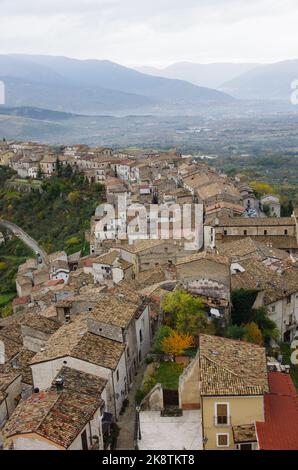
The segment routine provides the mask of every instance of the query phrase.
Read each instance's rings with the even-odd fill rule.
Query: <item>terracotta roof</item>
[[[232,290],[243,289],[254,289],[260,291],[264,291],[264,305],[269,305],[298,291],[298,267],[285,265],[281,274],[272,268],[266,266],[258,260],[246,260],[241,260],[240,265],[246,270],[243,272],[231,275],[231,284]]]
[[[46,281],[44,285],[44,286],[49,287],[58,286],[56,285],[64,284],[64,280],[62,279],[55,279],[47,281]]]
[[[3,341],[5,349],[5,362],[9,362],[12,359],[17,355],[21,348],[21,345],[18,343],[14,341],[13,341],[5,336],[2,335],[0,331],[0,341]]]
[[[219,252],[224,255],[239,260],[246,258],[253,258],[258,259],[262,261],[268,258],[275,258],[279,260],[288,258],[288,254],[281,250],[274,248],[269,247],[268,245],[250,237],[245,237],[247,238],[243,238],[219,245],[218,248]]]
[[[104,254],[93,259],[93,264],[96,263],[110,265],[112,265],[117,258],[119,258],[120,254],[119,251],[115,250],[111,250],[110,252]]]
[[[6,389],[19,377],[20,377],[21,374],[15,370],[11,370],[7,372],[1,372],[0,375],[0,392],[5,392]]]
[[[61,357],[70,356],[111,369],[116,369],[125,348],[123,344],[88,332],[87,329],[87,318],[86,314],[82,314],[69,324],[65,324],[55,333],[50,337],[45,346],[45,350],[37,353],[31,362],[33,364],[49,361]]]
[[[41,315],[35,314],[28,314],[22,322],[22,325],[29,327],[33,329],[41,331],[46,334],[50,335],[56,332],[61,326],[61,324],[57,321],[53,319],[45,317]]]
[[[21,345],[23,344],[23,341],[21,329],[21,324],[19,324],[23,321],[23,317],[21,316],[18,321],[14,321],[14,322],[0,329],[1,336],[4,336],[10,340],[11,340]]]
[[[206,251],[202,252],[201,252],[189,255],[185,257],[183,257],[176,261],[175,265],[177,266],[195,261],[207,259],[207,260],[215,262],[220,264],[229,265],[230,263],[229,258],[227,257]]]
[[[260,450],[298,450],[298,397],[294,385],[291,380],[290,376],[279,372],[269,372],[270,393],[264,396],[265,408],[265,422],[257,422],[256,427],[259,445]]]
[[[277,372],[269,372],[268,375],[269,383],[269,387],[270,393],[282,395],[293,396],[293,397],[297,396],[297,392],[294,384],[290,375],[288,374]]]
[[[270,248],[272,247],[281,250],[295,249],[298,248],[297,240],[295,236],[279,235],[259,235],[253,236],[253,235],[249,237],[256,241],[258,241],[266,245]],[[248,237],[244,236],[225,235],[217,234],[216,237],[219,242],[225,244],[238,240],[240,241],[245,239]]]
[[[90,317],[95,320],[105,323],[110,324],[124,328],[128,325],[134,316],[137,312],[141,304],[135,304],[128,299],[118,290],[113,295],[109,294],[103,295],[101,299],[98,303],[93,309]]]
[[[255,426],[254,424],[247,424],[249,425],[245,425],[233,426],[232,428],[234,441],[236,444],[256,442],[257,440]]]
[[[143,251],[150,250],[150,249],[163,244],[165,241],[160,239],[158,240],[138,240],[133,243],[135,244],[129,245],[125,245],[121,246],[121,249],[135,254]]]
[[[15,306],[28,304],[27,303],[30,301],[30,297],[28,296],[22,296],[24,297],[19,297],[14,299],[12,303],[14,307]]]
[[[268,390],[268,382],[265,349],[255,345],[246,342],[233,340],[221,337],[205,335],[200,335],[199,344],[199,349],[201,368],[201,396],[249,395],[261,395]]]
[[[116,341],[90,333],[86,333],[82,338],[77,345],[72,351],[71,355],[85,361],[90,362],[109,369],[115,370],[117,367],[125,349],[125,345]]]
[[[58,393],[55,391],[46,391],[33,395],[25,401],[21,401],[4,427],[3,432],[6,437],[10,437],[20,434],[35,433],[65,448],[68,448],[81,431],[92,418],[97,409],[103,404],[102,400],[93,396],[76,393],[77,392],[63,391]]]
[[[263,217],[263,218],[259,217],[255,218],[245,217],[235,217],[231,218],[225,217],[227,218],[219,218],[219,222],[218,227],[241,227],[260,226],[264,227],[277,226],[295,226],[295,219],[292,217],[275,217],[267,218]]]
[[[164,268],[159,266],[155,268],[141,272],[137,274],[134,280],[135,285],[139,288],[142,287],[148,287],[148,286],[162,282],[166,280]]]
[[[52,383],[52,389],[56,390],[56,386],[55,381],[58,377],[63,379],[63,390],[72,391],[88,395],[95,396],[100,396],[107,384],[108,380],[97,376],[68,367],[62,367]]]

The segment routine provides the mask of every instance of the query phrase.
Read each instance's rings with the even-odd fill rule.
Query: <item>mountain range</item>
[[[35,55],[14,55],[0,55],[0,78],[5,84],[6,105],[10,107],[18,107],[27,106],[50,109],[58,111],[85,114],[102,114],[122,112],[148,113],[154,110],[161,111],[165,109],[183,110],[201,105],[212,104],[218,105],[232,102],[233,98],[223,92],[204,87],[200,87],[182,80],[151,76],[106,60],[79,60],[62,57]]]
[[[214,88],[216,89],[221,87],[224,83],[233,79],[257,67],[257,64],[253,63],[216,63],[204,64],[188,62],[178,62],[161,69],[147,66],[137,68],[138,71],[151,75],[164,77],[172,79],[179,79],[188,81],[196,85],[206,87]]]
[[[298,60],[289,60],[271,64],[259,66],[232,80],[225,82],[220,88],[227,93],[231,93],[234,97],[242,99],[263,100],[285,100],[290,101],[290,97],[292,92],[291,85],[293,81],[298,79]]]
[[[248,100],[284,100],[289,101],[292,92],[291,87],[291,83],[298,78],[298,60],[288,60],[270,64],[240,63],[239,64],[227,63],[198,64],[187,62],[182,62],[173,64],[163,69],[158,69],[150,67],[141,67],[138,70],[157,76],[186,80],[197,85],[211,87],[223,91],[237,99]]]

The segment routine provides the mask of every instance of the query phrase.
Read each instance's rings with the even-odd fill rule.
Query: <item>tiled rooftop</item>
[[[246,395],[261,395],[268,390],[268,382],[265,349],[255,345],[242,341],[238,341],[216,336],[200,335],[199,345],[201,369],[201,383],[202,381],[201,394],[205,396]]]
[[[244,288],[245,289],[254,289],[265,292],[264,299],[264,304],[268,305],[293,293],[298,292],[298,267],[285,265],[285,266],[281,275],[276,271],[260,262],[260,261],[248,259],[249,260],[242,260],[240,264],[245,270],[244,272],[233,274],[231,278],[231,286],[233,290]]]
[[[91,318],[99,321],[117,326],[124,328],[128,325],[136,313],[138,306],[125,299],[124,297],[122,298],[116,296],[108,295],[104,295],[100,301],[93,309],[91,313]]]
[[[11,437],[15,435],[31,433],[35,433],[67,449],[93,416],[95,412],[102,404],[102,400],[93,396],[67,391],[58,392],[54,391],[46,391],[33,395],[25,401],[21,401],[4,427],[3,432],[6,437]]]
[[[146,250],[150,250],[150,249],[163,244],[165,240],[158,239],[160,240],[138,240],[134,242],[134,244],[121,246],[121,249],[135,254]]]
[[[268,258],[275,258],[281,260],[288,258],[288,254],[281,250],[272,247],[272,248],[267,245],[249,237],[240,240],[230,241],[232,242],[221,244],[218,248],[220,253],[231,258],[236,260],[240,260],[246,258],[253,258],[262,261]]]
[[[225,217],[227,218],[219,218],[219,222],[218,227],[239,227],[262,226],[266,227],[273,226],[295,226],[295,221],[293,217],[277,217],[265,218],[258,217],[254,218],[248,217],[235,217],[231,218]]]
[[[28,314],[22,322],[22,325],[29,327],[35,330],[41,331],[46,334],[50,335],[57,331],[61,326],[61,324],[57,321],[53,319],[45,317],[45,316],[34,314]]]
[[[55,380],[58,378],[63,378],[63,389],[80,393],[93,396],[100,396],[104,389],[107,383],[106,379],[68,367],[62,367],[62,368],[57,375],[52,384],[52,389],[56,390]]]
[[[247,424],[249,425],[245,425],[233,426],[232,428],[234,441],[236,444],[256,442],[257,441],[256,434],[255,425],[253,424]]]
[[[87,315],[83,314],[75,318],[71,323],[63,325],[58,331],[51,336],[47,342],[44,350],[36,354],[30,364],[32,364],[49,361],[61,357],[70,356],[111,369],[116,369],[117,366],[124,350],[124,345],[115,341],[104,338],[87,332]]]
[[[207,260],[215,262],[220,264],[229,265],[229,259],[225,256],[218,255],[214,253],[211,253],[207,251],[206,251],[198,253],[192,254],[188,256],[180,258],[175,264],[177,266],[195,261],[207,259]]]
[[[279,372],[269,372],[269,378],[270,392],[265,397],[265,422],[257,422],[256,425],[259,446],[261,450],[298,450],[298,399],[296,390],[290,376]]]

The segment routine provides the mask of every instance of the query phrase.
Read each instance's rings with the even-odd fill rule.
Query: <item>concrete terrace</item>
[[[160,411],[145,411],[140,413],[140,418],[141,440],[138,440],[138,446],[140,450],[157,450],[161,449],[166,450],[203,450],[202,431],[202,418],[200,410],[184,410],[182,417],[160,417]]]

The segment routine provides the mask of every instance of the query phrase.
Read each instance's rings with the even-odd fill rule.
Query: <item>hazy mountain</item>
[[[251,63],[220,63],[202,64],[187,62],[179,62],[162,69],[147,66],[136,68],[141,72],[155,76],[160,76],[173,79],[179,79],[188,81],[196,85],[213,88],[218,88],[225,82],[233,79],[244,73],[257,67],[257,64]]]
[[[298,79],[298,60],[290,60],[267,65],[259,66],[259,67],[246,73],[235,79],[225,83],[221,88],[223,90],[238,98],[246,99],[269,100],[285,100],[289,101],[292,92],[291,87],[293,80]]]
[[[23,55],[0,55],[0,79],[4,81],[6,86],[6,105],[11,106],[31,106],[77,113],[104,113],[121,111],[125,110],[150,112],[151,109],[163,109],[164,107],[195,106],[201,103],[212,103],[219,104],[234,100],[224,93],[203,87],[199,87],[187,82],[179,80],[173,80],[147,75],[109,61],[93,60],[77,60],[64,57]]]
[[[16,107],[10,108],[6,106],[0,105],[0,115],[7,116],[12,116],[25,118],[30,119],[50,121],[56,121],[70,119],[76,116],[74,114],[37,108],[31,107]]]

